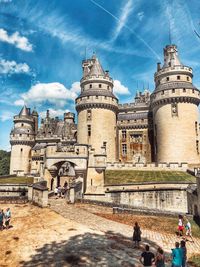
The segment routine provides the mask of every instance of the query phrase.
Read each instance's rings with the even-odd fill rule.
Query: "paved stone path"
[[[102,263],[98,262],[97,266],[141,266],[139,263],[138,258],[142,251],[140,250],[133,249],[132,238],[132,227],[127,225],[126,225],[106,219],[91,213],[84,209],[79,208],[71,204],[67,204],[65,200],[61,199],[50,199],[50,208],[64,217],[84,225],[95,231],[102,232],[106,236],[108,240],[112,241],[108,246],[113,250],[118,251],[114,254],[115,258],[119,256],[118,260],[119,264],[118,264],[112,259],[109,263]],[[174,246],[175,241],[180,241],[179,238],[172,234],[164,234],[148,230],[142,229],[142,244],[149,244],[154,253],[159,245],[164,249],[169,257],[171,250]],[[187,242],[188,255],[199,252],[200,250],[200,239],[194,238],[195,243]],[[97,251],[93,253],[97,253],[97,258],[100,259]],[[109,250],[107,254],[112,254],[111,250]],[[170,266],[170,262],[165,266]],[[123,263],[122,259],[126,259]],[[108,258],[108,255],[103,255]],[[82,244],[85,246],[86,244]]]

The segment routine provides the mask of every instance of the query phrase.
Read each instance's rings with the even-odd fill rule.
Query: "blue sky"
[[[79,91],[79,83],[82,73],[81,60],[85,58],[85,53],[89,58],[95,50],[105,70],[109,69],[111,75],[115,81],[115,91],[121,102],[132,102],[137,88],[141,90],[147,86],[152,92],[154,88],[153,75],[156,69],[156,63],[163,60],[163,47],[169,43],[169,27],[171,31],[172,43],[177,43],[181,60],[184,64],[192,67],[194,72],[194,84],[200,88],[200,39],[195,35],[194,30],[200,33],[200,0],[194,0],[96,0],[10,0],[0,0],[0,83],[1,87],[0,108],[0,149],[9,150],[9,134],[13,125],[12,120],[13,115],[19,112],[24,102],[31,108],[36,107],[39,113],[43,116],[46,109],[49,108],[52,115],[58,115],[62,117],[62,113],[67,110],[74,111],[74,100]]]

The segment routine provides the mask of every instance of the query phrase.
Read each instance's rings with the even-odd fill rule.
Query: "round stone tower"
[[[164,64],[162,67],[158,62],[157,71],[154,76],[155,82],[155,89],[151,96],[151,106],[153,113],[154,132],[155,156],[157,162],[167,162],[165,163],[176,162],[180,163],[182,162],[195,164],[200,162],[199,151],[199,132],[198,111],[198,107],[200,100],[200,92],[192,83],[193,74],[192,73],[192,68],[185,66],[180,62],[176,45],[167,45],[164,49]]]
[[[79,144],[86,144],[91,145],[92,148],[95,149],[95,154],[102,154],[102,147],[106,147],[107,161],[114,161],[116,158],[116,115],[118,108],[118,100],[113,93],[113,81],[111,77],[109,77],[109,71],[104,71],[98,59],[94,56],[90,59],[82,61],[83,73],[83,77],[80,82],[81,89],[81,93],[76,100],[76,109],[78,113],[78,117],[77,140]]]
[[[11,132],[10,136],[11,150],[10,172],[10,174],[14,174],[23,175],[30,172],[31,162],[31,149],[33,146],[35,142],[35,121],[34,117],[30,114],[30,109],[25,106],[24,106],[20,112],[18,116],[14,116],[14,127]]]

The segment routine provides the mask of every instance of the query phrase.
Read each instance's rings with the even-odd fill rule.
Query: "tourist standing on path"
[[[58,192],[58,188],[56,186],[54,190],[54,194],[57,198]]]
[[[0,210],[0,230],[3,230],[3,225],[4,215],[3,210]]]
[[[155,261],[155,266],[158,267],[165,267],[165,257],[163,249],[159,247],[156,254]]]
[[[192,235],[191,224],[187,218],[186,219],[187,222],[185,226],[186,232],[186,236],[189,236],[194,244],[194,241],[192,237]]]
[[[137,222],[135,222],[135,224],[133,228],[133,240],[135,243],[134,247],[139,248],[139,243],[141,240],[141,231],[139,226]]]
[[[183,240],[181,240],[180,244],[181,242],[181,249],[183,254],[182,263],[182,267],[186,267],[187,255],[186,242]]]
[[[175,247],[176,248],[172,249],[172,267],[182,267],[183,256],[183,252],[181,248],[179,248],[179,242],[177,242],[175,243]]]
[[[178,219],[179,217],[178,222],[178,232],[179,236],[183,236],[184,225],[183,222],[183,217],[184,216],[180,215],[179,215]]]
[[[153,262],[155,261],[154,258],[155,260],[155,255],[151,252],[149,250],[149,245],[147,245],[145,246],[145,250],[141,255],[139,261],[140,259],[140,261],[143,265],[144,266],[148,267],[152,266]]]
[[[9,229],[10,221],[11,217],[11,213],[10,208],[7,208],[7,209],[4,215],[5,219],[5,223],[6,229]]]

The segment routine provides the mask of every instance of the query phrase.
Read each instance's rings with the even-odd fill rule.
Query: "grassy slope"
[[[0,178],[0,184],[29,184],[33,182],[33,178],[31,177],[9,177],[7,178]]]
[[[177,171],[148,171],[128,170],[106,170],[105,177],[105,184],[109,185],[116,184],[116,185],[121,184],[128,184],[140,182],[160,182],[164,181],[179,182],[183,181],[192,182],[196,182],[196,178],[189,174],[185,172]]]

